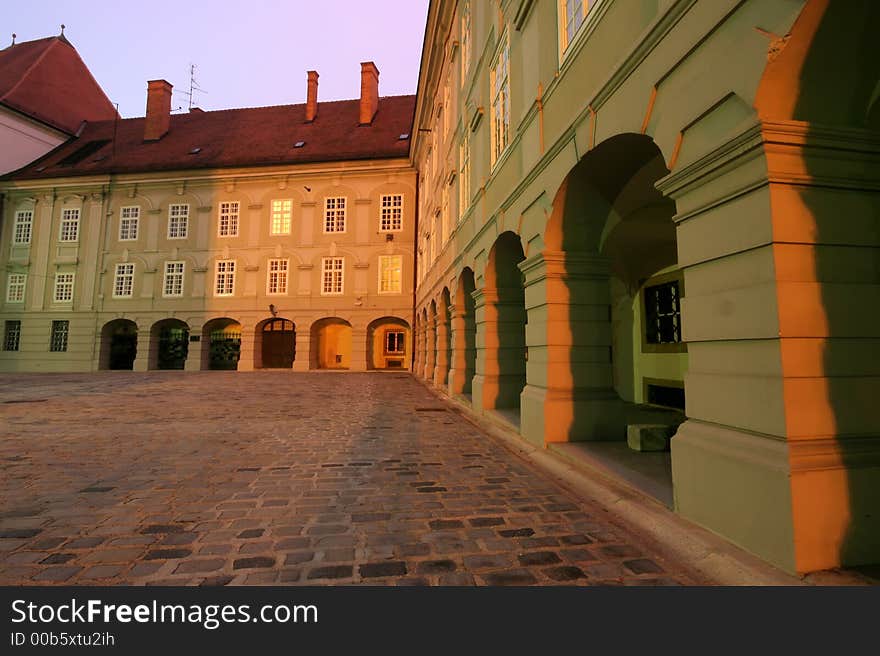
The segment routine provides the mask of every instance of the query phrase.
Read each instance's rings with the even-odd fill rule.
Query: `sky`
[[[15,32],[17,43],[59,34],[64,23],[64,33],[124,118],[145,115],[147,80],[165,79],[175,87],[171,108],[186,111],[190,100],[182,92],[189,90],[191,64],[195,64],[195,79],[204,93],[196,93],[193,105],[206,110],[300,103],[305,101],[307,70],[319,71],[319,101],[356,98],[360,95],[360,61],[374,61],[380,72],[380,95],[415,94],[428,0],[213,0],[2,0],[0,7],[0,49],[9,45]]]

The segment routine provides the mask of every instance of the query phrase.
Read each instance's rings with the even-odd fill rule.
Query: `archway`
[[[255,364],[256,368],[269,368],[292,369],[296,353],[296,333],[294,321],[283,318],[272,318],[259,323],[255,334],[255,347],[254,352],[260,361]]]
[[[351,363],[352,341],[352,328],[350,323],[342,319],[336,318],[324,318],[313,323],[311,329],[311,345],[310,364],[312,369],[348,369]]]
[[[241,326],[236,320],[229,318],[218,318],[209,321],[203,326],[201,342],[202,346],[201,352],[202,356],[201,369],[216,370],[237,370],[241,347]]]
[[[170,370],[180,370],[184,369],[188,353],[189,335],[189,326],[181,320],[172,318],[158,321],[151,327],[150,348],[150,354],[148,362],[149,369]]]
[[[474,299],[473,294],[475,290],[474,274],[470,268],[466,267],[461,273],[456,287],[453,313],[451,317],[451,329],[452,334],[451,345],[452,351],[450,377],[450,391],[454,394],[461,394],[470,398],[472,387],[472,381],[476,367],[476,346],[475,342],[476,330]]]
[[[367,327],[367,361],[368,369],[391,369],[398,370],[408,368],[411,336],[408,323],[404,320],[394,316],[387,316],[372,321]]]
[[[133,321],[125,319],[116,319],[105,324],[101,332],[101,343],[99,359],[99,370],[132,370],[137,352],[137,337],[138,331],[137,326]]]

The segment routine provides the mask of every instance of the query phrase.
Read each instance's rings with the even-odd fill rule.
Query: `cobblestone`
[[[39,408],[21,402],[5,405],[0,437],[0,584],[267,585],[672,585],[706,583],[683,563],[674,562],[603,508],[574,495],[482,433],[405,373],[297,373],[267,370],[262,372],[103,372],[95,374],[12,374],[2,377],[0,401],[45,397]]]

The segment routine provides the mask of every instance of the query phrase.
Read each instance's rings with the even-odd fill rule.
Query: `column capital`
[[[610,273],[610,258],[599,254],[545,250],[520,262],[518,266],[525,278],[525,285],[528,286],[546,279],[606,279]]]

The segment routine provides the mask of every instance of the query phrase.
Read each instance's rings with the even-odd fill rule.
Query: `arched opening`
[[[233,319],[227,318],[218,318],[209,321],[203,326],[201,342],[202,348],[201,369],[214,370],[237,370],[241,347],[241,325]]]
[[[133,321],[125,319],[116,319],[105,324],[101,332],[101,345],[99,359],[99,370],[133,370],[134,363],[137,352],[137,337],[138,331],[137,326]]]
[[[436,347],[436,362],[434,376],[434,384],[445,389],[448,385],[451,355],[451,340],[452,336],[451,325],[451,319],[449,309],[451,303],[449,289],[444,287],[441,293],[437,310]]]
[[[559,408],[545,408],[546,441],[595,441],[583,447],[598,459],[612,463],[625,478],[671,506],[672,502],[671,461],[668,442],[684,418],[684,375],[687,369],[687,350],[682,338],[681,299],[684,295],[684,279],[678,267],[674,202],[664,197],[653,185],[668,172],[662,153],[648,136],[624,133],[607,140],[588,152],[569,174],[554,199],[554,210],[545,232],[545,261],[555,257],[564,263],[561,287],[548,295],[548,304],[561,304],[556,323],[567,327],[568,337],[555,336],[557,350],[546,359],[567,362],[567,371],[546,372],[546,379],[572,381],[566,389],[557,383],[551,395],[573,399],[559,402]]]
[[[484,315],[484,339],[485,349],[483,399],[483,408],[496,410],[511,422],[518,426],[520,422],[520,396],[526,384],[526,360],[527,356],[525,338],[526,316],[523,277],[518,265],[525,259],[520,237],[515,233],[507,231],[498,237],[490,252],[486,274],[486,285],[483,292],[485,302]]]
[[[256,368],[267,368],[292,369],[296,353],[296,333],[294,321],[283,318],[272,318],[259,323],[255,334],[255,356],[260,360],[254,364]]]
[[[157,322],[151,327],[150,354],[148,365],[149,369],[168,370],[180,370],[184,369],[188,353],[189,335],[189,326],[184,322],[178,319],[165,319]]]
[[[396,317],[388,316],[373,320],[367,327],[367,359],[368,369],[382,369],[399,370],[408,368],[411,339],[409,325],[405,320]]]
[[[476,368],[476,332],[475,311],[473,294],[475,290],[474,273],[468,266],[461,272],[455,292],[454,309],[451,319],[452,333],[451,347],[452,351],[450,378],[450,389],[453,394],[460,394],[470,398],[472,391],[472,381]]]
[[[350,323],[342,319],[336,318],[324,318],[313,323],[311,329],[311,343],[310,366],[314,369],[348,369],[351,363],[352,343],[352,328]]]

